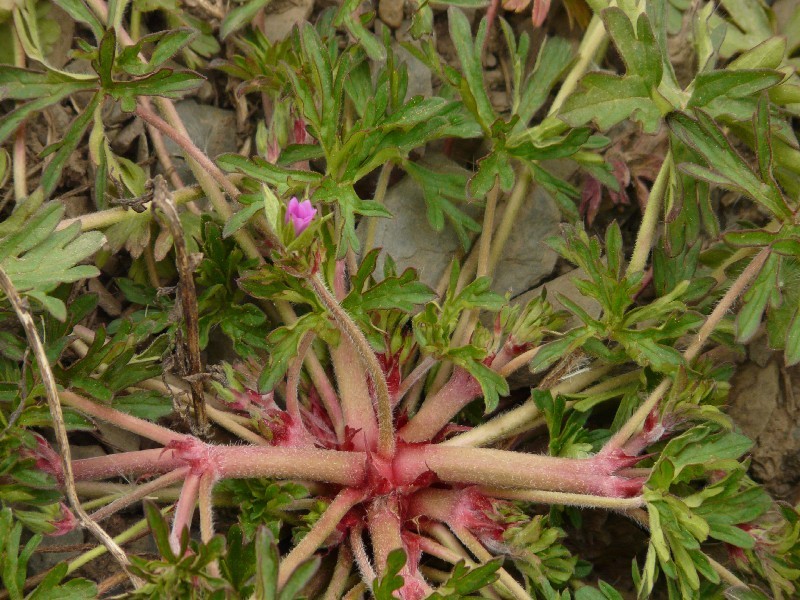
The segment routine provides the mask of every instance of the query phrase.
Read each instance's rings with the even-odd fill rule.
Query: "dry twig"
[[[87,529],[107,548],[109,552],[127,572],[129,562],[125,553],[106,531],[91,518],[82,507],[76,491],[72,468],[70,447],[56,383],[44,348],[27,305],[27,301],[20,296],[10,279],[2,268],[0,268],[0,287],[7,297],[24,329],[29,343],[38,363],[47,398],[57,442],[59,446],[65,493],[71,506],[82,525]],[[129,578],[137,588],[144,584],[140,578],[128,573]]]

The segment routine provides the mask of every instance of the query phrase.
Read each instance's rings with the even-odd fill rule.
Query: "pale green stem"
[[[461,542],[465,544],[475,557],[482,562],[488,562],[494,558],[492,554],[486,550],[479,540],[470,532],[465,528],[450,524],[451,528]],[[500,568],[497,572],[499,576],[499,581],[512,595],[517,600],[530,600],[530,596],[524,588],[504,569]]]
[[[592,62],[598,58],[602,51],[602,46],[608,41],[603,21],[598,15],[594,15],[589,24],[578,49],[577,59],[560,88],[548,112],[548,116],[555,116],[569,96],[574,92],[581,77],[586,73]]]
[[[672,165],[672,156],[669,152],[663,162],[650,192],[637,236],[633,252],[627,270],[627,277],[645,269],[655,236],[656,228],[659,222],[668,186],[671,179]]]
[[[609,497],[586,494],[567,493],[550,491],[479,487],[478,491],[486,496],[543,504],[573,506],[587,508],[600,508],[614,510],[627,510],[643,506],[645,502],[642,497],[624,498]]]
[[[184,467],[167,473],[151,481],[138,486],[130,492],[108,504],[90,515],[93,520],[99,522],[141,499],[149,496],[155,492],[184,479],[189,471],[189,467]],[[84,507],[88,509],[88,502]]]
[[[201,476],[198,494],[198,509],[199,515],[201,540],[204,544],[208,544],[214,536],[213,513],[214,506],[213,499],[213,489],[215,482],[212,472],[206,472]],[[209,564],[209,572],[214,577],[220,577],[219,561],[215,560]]]
[[[37,362],[58,446],[63,479],[63,486],[66,498],[82,526],[89,530],[101,543],[105,545],[119,564],[126,572],[134,586],[138,588],[143,584],[142,580],[127,571],[129,560],[124,552],[105,530],[92,520],[83,508],[75,488],[75,480],[71,456],[71,451],[57,384],[43,343],[26,301],[19,295],[13,283],[4,270],[0,267],[0,286],[24,330],[28,343]]]
[[[487,422],[464,433],[444,441],[441,445],[465,447],[485,446],[499,440],[525,431],[530,428],[535,421],[540,416],[540,412],[534,401],[530,400],[520,406],[494,418]],[[602,365],[577,374],[563,381],[551,389],[553,394],[564,393],[575,393],[583,389],[610,371],[614,367],[607,365]]]
[[[322,600],[338,600],[342,596],[353,566],[353,555],[351,550],[345,543],[339,546],[337,561],[328,586]]]
[[[311,351],[306,355],[305,364],[312,381],[320,395],[323,404],[333,424],[338,441],[343,444],[345,437],[345,424],[339,399],[323,367],[315,353]],[[275,306],[281,318],[288,325],[294,324],[298,318],[291,305],[285,301],[276,301]]]
[[[518,178],[514,188],[510,195],[503,212],[500,224],[495,232],[488,265],[489,270],[493,270],[498,264],[510,234],[517,222],[516,223],[517,216],[528,194],[530,179],[530,174],[529,169],[523,168],[518,171]]]
[[[500,192],[500,182],[495,178],[495,183],[488,193],[479,243],[479,250],[477,268],[477,278],[489,276],[489,264],[492,236],[494,228],[494,222],[497,203]]]
[[[694,341],[683,353],[683,357],[688,364],[696,357],[713,332],[731,308],[737,299],[757,276],[770,253],[770,248],[764,248],[753,259],[734,282],[701,327]],[[639,429],[649,414],[664,396],[671,386],[672,380],[666,377],[653,391],[626,423],[614,434],[601,451],[604,455],[610,453],[624,446],[627,442]]]
[[[63,220],[58,224],[57,229],[63,229],[74,223],[80,223],[82,231],[102,229],[135,217],[143,218],[141,214],[130,208],[124,207],[115,207],[106,210],[95,212],[77,217]],[[204,194],[203,190],[198,186],[189,186],[173,192],[173,199],[177,206],[202,198]],[[142,205],[149,215],[150,211],[151,201]]]
[[[107,550],[105,546],[100,545],[82,554],[68,563],[67,574],[71,574],[90,562],[105,554]],[[137,522],[132,526],[113,538],[115,543],[122,545],[136,538],[147,531],[149,526],[147,520],[144,519]],[[174,508],[170,506],[162,509],[161,514],[165,516]]]
[[[426,356],[420,361],[409,375],[403,379],[394,398],[394,402],[401,400],[410,389],[420,381],[421,381],[431,368],[436,365],[436,360],[430,356]]]
[[[121,496],[117,493],[107,495],[103,496],[90,501],[84,501],[82,504],[86,511],[93,510],[94,508],[101,507],[107,505],[120,497]],[[81,494],[80,488],[77,482],[76,484],[76,490],[80,496]]]
[[[27,178],[25,121],[16,130],[13,149],[13,184],[15,201],[18,205],[27,197],[28,193]],[[12,30],[12,46],[15,66],[24,68],[26,65],[26,57],[24,49],[18,35],[15,26]]]
[[[185,435],[177,433],[169,429],[153,423],[93,402],[67,390],[62,390],[59,394],[61,401],[65,404],[73,407],[89,415],[118,426],[166,446],[171,442],[186,439]]]
[[[377,182],[373,200],[377,204],[382,205],[385,197],[393,167],[393,162],[388,162],[383,165]],[[379,217],[370,217],[367,227],[367,232],[364,247],[361,255],[364,256],[374,248],[377,226],[377,221]]]
[[[530,349],[515,357],[501,367],[497,369],[497,373],[503,377],[507,377],[522,367],[530,363],[542,347],[538,346]]]

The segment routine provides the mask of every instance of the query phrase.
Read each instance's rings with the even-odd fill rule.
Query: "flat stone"
[[[433,94],[432,77],[430,69],[400,44],[395,41],[392,45],[392,50],[398,59],[407,66],[408,78],[408,84],[406,96],[406,100],[419,95],[430,98]]]
[[[396,29],[400,27],[403,21],[404,13],[404,0],[380,0],[378,4],[378,16],[385,24],[394,29]]]
[[[409,267],[417,269],[421,280],[432,288],[436,287],[455,254],[462,247],[455,232],[447,221],[442,232],[433,231],[427,220],[426,205],[422,191],[413,179],[407,176],[387,192],[384,203],[394,218],[377,220],[375,246],[383,248],[377,271],[382,272],[384,253],[391,255],[400,272]],[[493,272],[494,279],[492,287],[497,293],[518,295],[528,290],[553,271],[557,257],[542,241],[558,233],[559,212],[554,200],[544,191],[536,187],[521,208],[498,265]],[[460,171],[466,174],[470,173],[443,156],[426,157],[426,164],[442,171]],[[463,207],[470,216],[480,222],[481,210],[476,205]],[[366,223],[362,222],[359,227],[361,238],[365,235]],[[496,223],[503,217],[498,213]]]
[[[535,187],[517,213],[514,226],[504,248],[501,258],[493,274],[494,279],[492,287],[498,293],[510,293],[513,298],[529,290],[553,272],[558,255],[543,242],[559,233],[560,212],[554,200],[543,188]],[[502,214],[497,214],[496,224],[501,222]]]
[[[80,554],[79,549],[71,552],[35,552],[31,557],[28,564],[28,570],[31,575],[47,571],[61,562],[74,559]],[[40,543],[39,548],[50,548],[72,546],[76,546],[85,543],[84,531],[79,527],[61,536],[51,536],[45,535]]]
[[[224,153],[237,151],[236,138],[236,119],[234,111],[227,110],[208,105],[198,104],[195,100],[188,99],[180,101],[175,104],[176,109],[187,130],[191,140],[212,159],[219,155]],[[169,137],[164,136],[165,145],[168,151],[174,158],[175,168],[186,184],[194,179],[190,169],[184,160],[180,148]]]
[[[778,499],[785,499],[795,502],[799,500],[798,485],[800,478],[800,427],[797,423],[800,394],[800,371],[797,367],[787,368],[782,365],[780,353],[775,352],[772,360],[763,366],[749,360],[740,366],[731,381],[728,413],[745,434],[756,442],[750,453],[752,458],[751,473],[756,480],[763,483],[769,492]]]
[[[314,5],[314,0],[278,0],[267,5],[265,12],[264,34],[273,43],[285,39],[295,26],[307,21],[311,15]]]
[[[127,452],[137,451],[141,449],[141,439],[139,435],[111,424],[98,420],[96,425],[99,435],[103,442],[107,444],[112,448],[118,451]]]

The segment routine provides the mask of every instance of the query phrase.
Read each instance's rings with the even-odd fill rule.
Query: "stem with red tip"
[[[322,546],[348,511],[354,506],[363,500],[364,496],[362,491],[351,489],[343,489],[331,503],[320,518],[306,535],[280,563],[278,579],[278,587],[282,588],[294,570],[302,563],[312,556],[317,549]]]

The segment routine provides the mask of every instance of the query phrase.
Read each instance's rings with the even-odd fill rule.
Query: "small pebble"
[[[394,29],[398,28],[402,25],[404,14],[404,0],[380,0],[378,6],[378,16],[385,24]]]

